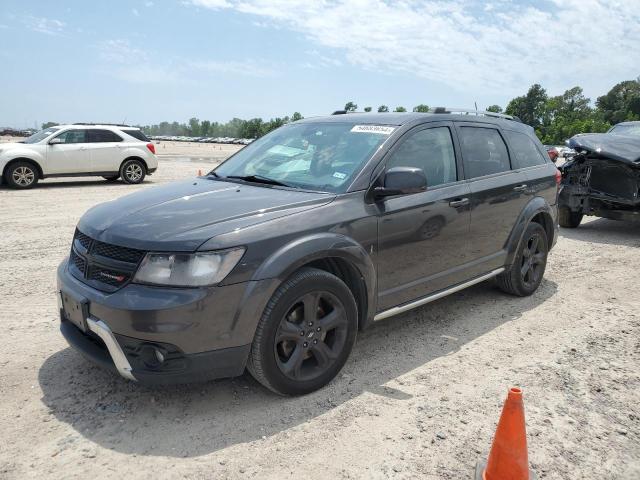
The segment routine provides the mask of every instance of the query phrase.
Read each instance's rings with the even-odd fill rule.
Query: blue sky
[[[532,83],[540,83],[553,95],[579,84],[593,100],[616,83],[640,75],[640,0],[502,0],[400,1],[364,0],[168,0],[52,1],[1,0],[0,23],[0,126],[30,127],[43,122],[105,121],[147,124],[167,120],[186,121],[190,116],[217,121],[239,118],[284,116],[298,110],[305,116],[326,114],[352,100],[360,106],[412,107],[420,103],[458,107],[505,105],[510,98],[525,92]]]

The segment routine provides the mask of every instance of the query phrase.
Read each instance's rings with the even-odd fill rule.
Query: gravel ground
[[[67,346],[58,330],[55,294],[55,268],[68,251],[76,220],[92,205],[171,180],[193,176],[198,169],[208,170],[222,153],[160,151],[163,155],[157,174],[138,187],[92,179],[48,180],[32,191],[0,190],[0,396],[0,478],[252,478],[400,478],[453,479],[472,478],[476,460],[486,457],[508,386],[524,388],[530,463],[541,479],[640,479],[640,299],[637,282],[640,265],[640,226],[590,218],[577,230],[564,230],[550,258],[546,278],[536,294],[526,299],[503,295],[489,281],[396,318],[381,322],[360,335],[350,360],[336,380],[319,392],[300,398],[279,398],[259,386],[249,375],[205,384],[159,388],[142,388],[91,366]]]

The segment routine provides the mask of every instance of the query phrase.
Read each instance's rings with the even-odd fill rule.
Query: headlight
[[[237,248],[228,250],[212,252],[205,252],[192,254],[174,253],[149,253],[143,260],[134,278],[135,282],[150,284],[189,287],[194,287],[211,285],[221,282],[231,271],[239,261],[244,253],[245,248]]]

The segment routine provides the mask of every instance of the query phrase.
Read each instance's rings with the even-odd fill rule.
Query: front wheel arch
[[[3,170],[2,174],[2,178],[4,179],[8,170],[10,166],[18,162],[26,162],[32,164],[37,171],[39,180],[44,178],[44,176],[42,168],[38,162],[30,158],[24,157],[19,157],[11,160],[6,164]]]

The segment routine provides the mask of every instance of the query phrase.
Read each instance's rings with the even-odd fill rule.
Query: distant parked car
[[[0,143],[0,171],[5,182],[12,187],[22,189],[32,188],[41,179],[52,177],[101,176],[110,182],[121,178],[125,183],[134,184],[140,183],[157,169],[158,163],[155,154],[155,147],[139,128],[117,125],[74,124],[50,127],[35,134],[18,143]]]

